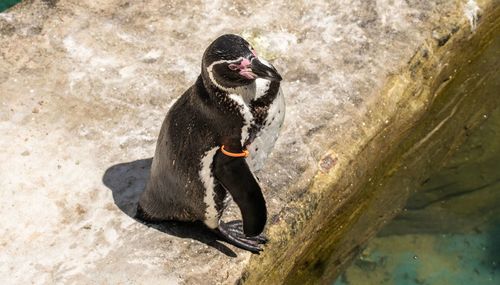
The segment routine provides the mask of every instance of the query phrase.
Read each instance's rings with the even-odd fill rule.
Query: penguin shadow
[[[219,242],[218,237],[201,222],[196,222],[192,223],[188,222],[168,221],[154,223],[141,220],[135,217],[140,194],[144,191],[149,176],[152,160],[151,158],[117,164],[110,167],[106,170],[103,176],[102,181],[112,192],[114,202],[120,210],[138,222],[164,233],[182,238],[188,238],[196,240],[216,249],[230,257],[237,257],[236,253],[225,245]]]

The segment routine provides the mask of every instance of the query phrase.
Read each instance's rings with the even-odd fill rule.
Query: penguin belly
[[[277,95],[277,96],[269,108],[267,117],[262,128],[260,130],[253,141],[248,147],[250,155],[247,159],[247,163],[252,171],[259,171],[264,165],[275,144],[285,117],[285,100],[280,88]]]

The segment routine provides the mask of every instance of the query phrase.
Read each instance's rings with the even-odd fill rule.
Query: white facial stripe
[[[212,63],[207,67],[207,71],[209,75],[209,77],[213,84],[219,88],[220,89],[229,93],[236,91],[232,88],[224,87],[219,84],[216,80],[213,73],[213,67],[218,64],[225,63],[229,63],[227,64],[234,63],[240,61],[244,59],[243,57],[239,57],[238,59],[232,60],[222,60],[216,61]]]
[[[229,97],[230,98],[238,104],[240,110],[239,110],[244,120],[243,125],[241,132],[241,145],[243,145],[246,140],[248,136],[248,131],[254,118],[247,104],[246,104],[241,96],[236,94],[230,94]]]
[[[215,194],[214,189],[215,185],[211,167],[213,160],[215,154],[219,147],[216,147],[211,149],[205,153],[201,160],[201,168],[199,172],[199,175],[205,188],[204,202],[207,206],[205,213],[205,218],[204,223],[210,228],[214,229],[218,227],[218,214],[215,203]]]

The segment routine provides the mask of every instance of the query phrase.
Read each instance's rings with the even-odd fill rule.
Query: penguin
[[[161,127],[151,168],[150,176],[145,190],[140,196],[136,216],[145,221],[201,221],[227,242],[243,249],[256,253],[262,251],[262,246],[267,240],[262,233],[267,219],[266,203],[260,186],[254,173],[262,168],[276,141],[285,116],[285,100],[280,88],[281,76],[273,65],[258,55],[252,46],[242,37],[232,34],[225,34],[214,40],[205,51],[202,58],[201,72],[196,81],[169,109]],[[238,205],[242,219],[225,223],[221,219],[223,212],[231,198]]]

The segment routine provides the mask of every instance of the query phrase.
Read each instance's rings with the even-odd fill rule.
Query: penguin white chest
[[[253,171],[257,171],[261,169],[272,150],[279,135],[280,130],[284,120],[285,112],[285,104],[284,97],[280,89],[275,99],[269,107],[267,116],[263,124],[252,143],[247,147],[251,155],[246,159],[249,166]]]
[[[243,96],[233,94],[229,95],[231,99],[238,103],[240,112],[243,119],[243,124],[241,132],[241,143],[243,146],[250,136],[249,132],[253,125],[257,131],[252,142],[247,146],[251,156],[246,158],[248,164],[252,171],[259,171],[263,166],[268,156],[272,150],[277,139],[285,116],[285,104],[284,97],[280,88],[275,98],[270,104],[265,118],[260,126],[255,126],[256,122],[251,109]],[[266,95],[270,86],[270,80],[258,79],[255,82],[254,88],[250,89],[254,93],[250,96],[246,95],[246,98],[250,97],[256,100]]]

